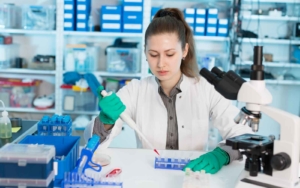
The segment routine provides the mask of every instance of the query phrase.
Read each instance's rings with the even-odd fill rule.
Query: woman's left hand
[[[190,168],[193,171],[198,171],[205,170],[206,173],[216,174],[224,165],[228,164],[230,159],[228,153],[221,149],[222,148],[217,147],[212,151],[202,155],[198,158],[190,161],[187,165],[183,170],[185,171],[186,168]]]

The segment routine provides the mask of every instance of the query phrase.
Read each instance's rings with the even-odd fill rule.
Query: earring
[[[183,57],[182,60],[185,60],[185,57]]]
[[[147,58],[146,61],[148,61]]]

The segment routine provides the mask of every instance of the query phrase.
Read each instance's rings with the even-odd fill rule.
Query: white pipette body
[[[131,128],[137,132],[139,136],[143,137],[142,138],[148,145],[151,149],[155,150],[155,148],[153,146],[142,133],[138,130],[136,125],[134,121],[133,121],[129,115],[124,112],[122,113],[121,113],[120,117],[122,120],[123,121],[128,124]],[[108,93],[104,90],[102,90],[101,95],[104,97],[108,96],[112,93]]]

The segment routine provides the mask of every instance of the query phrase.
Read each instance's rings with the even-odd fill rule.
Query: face
[[[177,34],[173,33],[162,34],[154,35],[148,38],[147,43],[145,47],[145,51],[148,63],[152,73],[161,81],[166,81],[170,80],[179,79],[181,74],[180,66],[181,64],[182,58],[186,56],[188,52],[188,44],[186,44],[184,49],[182,49],[181,41],[178,40]]]

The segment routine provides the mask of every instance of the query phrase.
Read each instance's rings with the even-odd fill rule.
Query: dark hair
[[[182,45],[183,50],[187,42],[189,46],[188,53],[185,58],[182,62],[180,68],[183,74],[189,77],[198,78],[199,72],[198,66],[196,61],[193,34],[188,24],[185,20],[183,14],[179,9],[175,8],[166,8],[164,9],[160,9],[155,15],[152,21],[149,25],[146,31],[145,36],[145,45],[147,45],[147,39],[151,36],[158,34],[165,33],[176,33],[178,36],[178,38]]]

